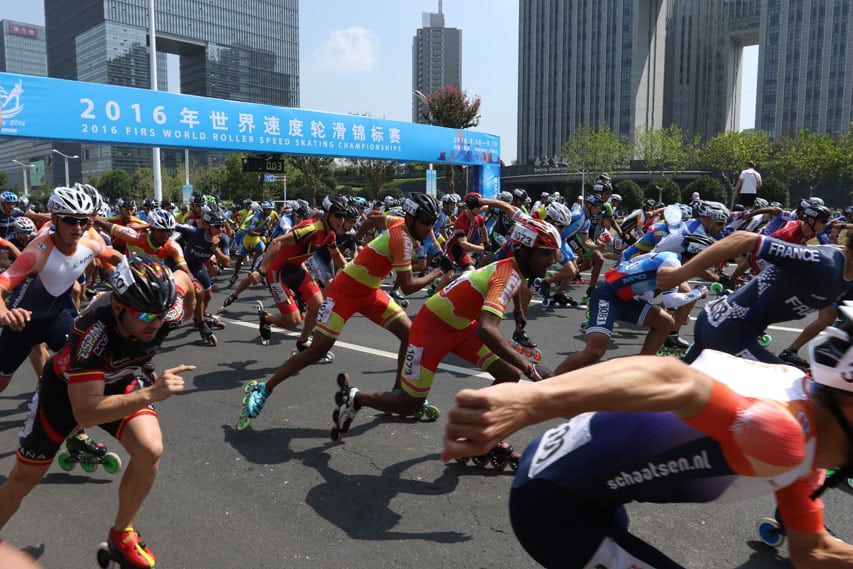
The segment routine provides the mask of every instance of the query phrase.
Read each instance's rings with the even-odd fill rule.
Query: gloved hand
[[[527,378],[534,382],[549,378],[553,376],[553,371],[540,364],[530,363],[524,373]]]

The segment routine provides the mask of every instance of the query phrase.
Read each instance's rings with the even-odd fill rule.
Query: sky
[[[300,108],[339,113],[363,114],[394,120],[411,121],[411,63],[412,40],[422,21],[422,13],[438,11],[439,0],[300,0],[300,16]],[[442,0],[445,26],[462,29],[462,87],[469,97],[481,97],[480,124],[474,130],[495,134],[501,137],[502,160],[511,165],[517,153],[518,0]],[[44,25],[44,3],[36,0],[1,0],[0,18]],[[745,50],[743,99],[741,128],[751,127],[754,120],[755,76],[757,50]]]

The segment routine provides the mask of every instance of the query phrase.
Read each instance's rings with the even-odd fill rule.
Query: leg
[[[125,471],[119,486],[119,502],[113,529],[120,530],[132,526],[135,519],[156,478],[163,449],[162,437],[158,419],[155,415],[143,414],[132,418],[125,426],[121,434],[120,441],[130,456],[130,461]]]
[[[45,344],[43,343],[33,347],[30,352],[29,357],[31,364],[38,378],[40,378],[45,365],[49,357],[49,355]]]
[[[787,349],[795,353],[803,346],[827,327],[833,324],[837,318],[837,306],[830,306],[820,310],[816,319],[804,328],[798,337],[791,343]]]
[[[584,350],[572,354],[566,357],[554,370],[554,375],[560,374],[593,364],[603,357],[610,343],[610,336],[603,332],[594,331],[596,332],[588,332],[586,338],[586,345]]]
[[[323,300],[322,292],[318,291],[309,297],[306,302],[307,308],[304,320],[302,332],[299,337],[298,341],[304,343],[308,341],[313,331],[318,313]]]
[[[675,321],[671,315],[657,306],[651,306],[641,325],[651,328],[644,341],[640,354],[643,355],[655,355],[657,351],[663,344],[666,338],[676,325]]]
[[[25,464],[16,460],[7,479],[0,487],[0,529],[4,526],[19,508],[22,501],[42,479],[53,462],[49,461],[45,464]]]

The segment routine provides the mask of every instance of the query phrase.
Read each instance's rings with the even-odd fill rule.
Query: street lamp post
[[[13,159],[12,162],[21,166],[23,171],[24,189],[24,194],[29,194],[29,187],[28,180],[29,168],[32,166],[29,164],[25,164],[17,160]]]
[[[64,158],[65,173],[65,186],[68,187],[70,186],[69,165],[69,159],[78,159],[79,157],[78,155],[74,155],[70,156],[63,153],[56,149],[52,149],[52,152],[58,154]]]

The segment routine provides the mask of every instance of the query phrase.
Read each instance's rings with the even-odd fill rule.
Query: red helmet
[[[481,206],[480,200],[482,199],[482,195],[478,193],[474,192],[470,192],[464,196],[463,201],[468,208],[471,209]]]
[[[510,236],[510,240],[515,244],[534,248],[549,249],[559,249],[562,241],[559,233],[554,226],[546,221],[530,218],[517,221],[512,230]]]

